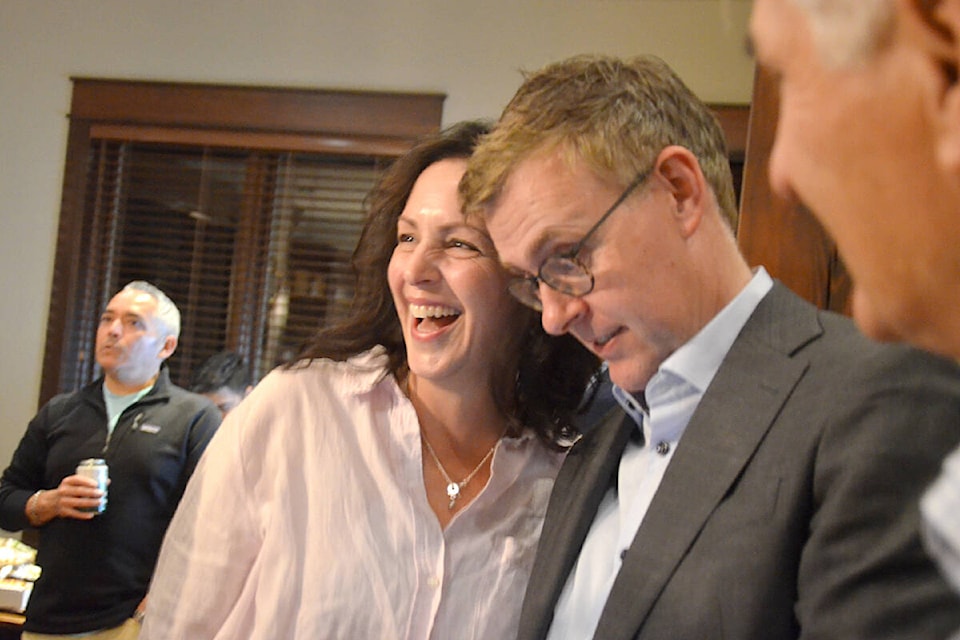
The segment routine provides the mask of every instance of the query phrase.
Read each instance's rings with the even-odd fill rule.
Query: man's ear
[[[683,146],[671,145],[661,151],[656,162],[656,171],[668,184],[676,206],[675,215],[680,223],[684,237],[689,237],[698,227],[702,218],[705,203],[712,198],[696,156]]]
[[[939,31],[942,38],[946,40],[956,49],[960,32],[960,3],[956,0],[912,0],[916,10],[920,15],[921,19],[928,23],[934,30]],[[954,50],[954,57],[959,53]],[[954,63],[958,62],[955,58]]]
[[[914,0],[920,5],[921,17],[925,18],[931,31],[936,31],[942,42],[948,49],[940,61],[944,84],[944,97],[940,122],[940,137],[937,150],[939,162],[955,175],[960,175],[960,84],[958,80],[960,65],[960,0]],[[932,11],[932,16],[924,15],[924,10],[928,13]]]
[[[178,344],[178,339],[176,336],[168,335],[164,340],[163,347],[157,356],[162,360],[165,360],[173,354]]]
[[[924,67],[930,71],[930,107],[937,134],[937,154],[939,162],[947,169],[960,174],[960,72],[960,0],[897,0],[899,25],[909,44],[916,47],[927,63]]]

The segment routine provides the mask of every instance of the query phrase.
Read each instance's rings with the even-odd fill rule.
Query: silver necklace
[[[481,460],[478,464],[468,475],[458,482],[453,481],[439,459],[436,453],[423,432],[421,430],[421,436],[426,448],[444,479],[446,483],[446,492],[450,501],[448,507],[451,510],[455,509],[456,501],[460,498],[461,492],[479,471],[493,454],[499,441],[499,438]]]

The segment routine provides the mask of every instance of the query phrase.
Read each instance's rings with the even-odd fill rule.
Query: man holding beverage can
[[[44,405],[29,426],[0,481],[0,527],[12,531],[31,526],[39,529],[38,565],[43,569],[27,605],[23,640],[36,640],[82,634],[86,639],[134,640],[139,632],[139,618],[162,538],[197,462],[220,423],[220,412],[209,400],[173,385],[162,363],[176,350],[180,326],[180,312],[164,293],[149,283],[139,281],[128,284],[110,300],[99,321],[94,356],[104,375],[82,389],[57,396]]]
[[[78,465],[76,471],[76,475],[93,480],[96,484],[97,489],[103,492],[98,505],[94,507],[82,509],[94,513],[101,513],[105,510],[107,503],[107,485],[109,481],[109,468],[104,459],[100,458],[88,458],[81,461]]]

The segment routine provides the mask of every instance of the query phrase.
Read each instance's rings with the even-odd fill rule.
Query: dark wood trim
[[[779,97],[776,79],[759,65],[755,77],[754,93],[749,123],[738,232],[738,242],[750,265],[764,265],[774,278],[778,278],[794,291],[818,307],[848,313],[850,284],[834,243],[811,213],[795,202],[788,202],[773,192],[769,180],[768,166],[776,133]]]
[[[751,109],[750,105],[710,104],[709,106],[715,113],[726,136],[728,151],[731,161],[742,162],[745,158]]]
[[[89,126],[82,123],[71,123],[68,135],[65,170],[55,256],[55,273],[52,285],[48,315],[42,377],[37,409],[60,391],[61,373],[64,369],[65,347],[69,340],[69,335],[77,328],[70,326],[69,319],[75,316],[76,298],[71,292],[77,291],[82,272],[81,266],[83,227],[83,204],[85,199],[86,177],[89,170]]]
[[[229,129],[235,130],[301,132],[404,138],[415,138],[435,130],[441,119],[445,94],[308,89],[100,79],[77,77],[72,79],[74,84],[70,118],[100,122],[149,124],[173,127]]]
[[[97,139],[164,144],[216,146],[225,147],[238,147],[271,151],[287,151],[313,153],[327,153],[341,155],[384,156],[398,156],[410,148],[410,138],[375,136],[335,136],[306,133],[264,132],[235,131],[218,129],[197,129],[130,124],[97,123],[90,126],[90,137]]]

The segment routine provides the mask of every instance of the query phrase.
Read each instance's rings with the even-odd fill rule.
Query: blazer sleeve
[[[919,497],[935,475],[942,459],[955,447],[960,436],[960,377],[954,365],[908,349],[883,350],[878,366],[863,366],[849,383],[837,388],[834,414],[823,434],[816,456],[813,491],[814,509],[799,568],[797,613],[803,638],[913,638],[941,638],[960,627],[960,601],[943,579],[923,549],[920,537]]]

